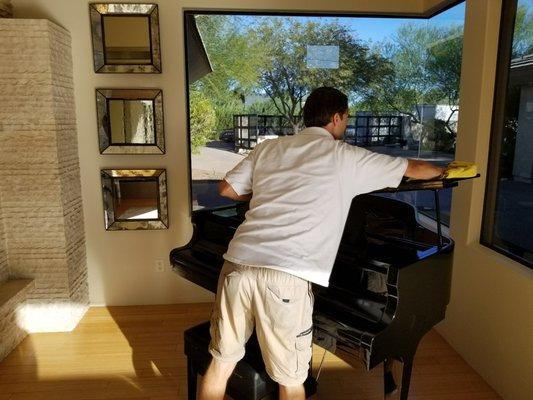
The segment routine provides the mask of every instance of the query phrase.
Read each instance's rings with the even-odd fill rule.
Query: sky
[[[357,17],[292,17],[304,22],[312,20],[318,20],[325,23],[332,21],[337,20],[342,24],[349,27],[351,32],[356,36],[366,42],[380,42],[392,36],[400,26],[406,22],[423,25],[439,26],[464,25],[465,3],[463,2],[441,13],[430,19],[398,18],[379,18]],[[245,25],[252,25],[258,17],[252,16],[246,16],[241,19]]]
[[[439,26],[462,25],[464,24],[465,3],[464,2],[430,19],[387,18],[342,18],[343,22],[346,21],[347,25],[351,27],[357,33],[358,37],[365,41],[382,41],[388,37],[392,36],[401,25],[407,22],[423,25]]]

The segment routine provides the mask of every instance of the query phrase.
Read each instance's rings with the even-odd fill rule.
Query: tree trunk
[[[300,130],[300,124],[298,123],[294,124],[293,122],[292,127],[293,125],[293,130],[294,134],[297,134]]]

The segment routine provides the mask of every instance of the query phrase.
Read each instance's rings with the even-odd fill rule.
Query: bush
[[[215,111],[210,101],[200,92],[191,89],[190,94],[190,132],[192,152],[198,154],[201,147],[205,146],[206,143],[213,138],[216,133],[215,131],[216,119]]]
[[[421,146],[421,150],[428,151],[437,151],[450,153],[454,153],[455,149],[455,134],[451,133],[446,127],[446,122],[440,119],[434,119],[433,121],[423,124],[414,124],[411,129],[411,133],[413,137],[420,140]]]
[[[455,149],[455,145],[456,135],[451,132],[446,126],[446,121],[439,119],[435,119],[434,139],[433,139],[435,143],[434,148],[435,151],[438,151],[450,153],[454,153]]]

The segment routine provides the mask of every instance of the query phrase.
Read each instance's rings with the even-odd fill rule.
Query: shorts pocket
[[[286,330],[280,333],[291,336],[291,332],[293,332],[300,320],[300,315],[302,308],[302,302],[305,296],[300,287],[292,285],[275,285],[269,284],[267,288],[265,303],[266,312],[271,321],[272,328],[275,330]]]

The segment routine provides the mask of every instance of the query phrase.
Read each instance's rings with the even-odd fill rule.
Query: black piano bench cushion
[[[246,352],[244,357],[237,365],[228,382],[226,392],[233,400],[278,400],[278,384],[270,379],[265,369],[257,339],[254,331],[246,346]],[[196,384],[197,374],[204,375],[212,357],[208,351],[208,347],[210,339],[209,321],[185,330],[184,336],[184,352],[187,357],[188,369],[188,378],[189,400],[194,400],[196,395]],[[316,381],[310,375],[304,385],[307,399],[316,393]]]

